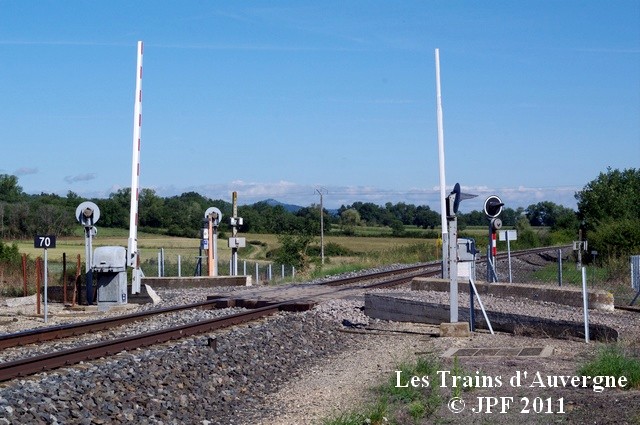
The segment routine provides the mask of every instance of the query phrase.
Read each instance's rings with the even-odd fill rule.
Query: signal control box
[[[475,266],[476,256],[478,252],[475,245],[475,240],[471,238],[458,238],[457,243],[457,256],[458,264],[457,262],[458,278],[473,278],[475,281]]]
[[[97,276],[97,301],[99,310],[105,310],[112,306],[127,304],[127,283],[126,260],[126,248],[118,246],[106,246],[104,247],[99,247],[94,250],[92,269],[94,276]]]

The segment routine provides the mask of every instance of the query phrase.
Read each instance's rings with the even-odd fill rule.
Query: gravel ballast
[[[371,400],[374,396],[368,389],[391,376],[398,362],[413,359],[422,352],[439,356],[450,347],[510,347],[551,346],[554,354],[550,358],[514,359],[494,358],[460,359],[462,366],[471,373],[480,369],[484,374],[508,376],[518,370],[540,370],[547,374],[575,374],[577,366],[596,351],[601,344],[586,344],[582,341],[527,337],[503,334],[493,336],[483,332],[473,334],[471,338],[432,338],[426,324],[413,327],[369,318],[362,313],[363,296],[347,300],[328,301],[305,313],[281,313],[246,325],[117,355],[109,358],[0,383],[0,424],[115,424],[128,423],[151,424],[273,424],[286,425],[313,424],[332,413],[347,411]],[[503,416],[474,415],[467,412],[454,416],[444,404],[435,416],[448,423],[546,423],[560,420],[566,423],[632,423],[633,418],[640,418],[640,407],[630,401],[640,399],[640,392],[614,390],[596,394],[591,389],[563,390],[530,393],[567,398],[568,416],[522,416],[515,413]],[[581,321],[583,311],[556,304],[489,297],[483,300],[488,308],[557,319]],[[640,321],[636,313],[616,312],[592,314],[592,320],[620,329],[622,344],[640,346]],[[165,305],[199,301],[209,294],[207,290],[191,290],[186,294],[173,288],[162,293]],[[180,316],[180,320],[194,320],[202,316],[228,314],[232,309],[199,311],[190,319]],[[446,293],[416,293],[421,299],[447,303]],[[496,395],[496,391],[478,392],[474,395]],[[34,347],[16,348],[16,354]],[[397,291],[380,291],[388,293],[409,291],[406,287]],[[364,331],[363,326],[378,330]],[[10,356],[7,349],[0,356]]]

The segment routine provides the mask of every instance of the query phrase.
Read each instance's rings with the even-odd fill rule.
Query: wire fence
[[[145,276],[171,277],[204,276],[208,273],[207,256],[181,255],[174,254],[166,257],[159,249],[157,257],[146,260],[141,266]],[[251,275],[254,283],[279,283],[295,280],[296,268],[290,265],[283,265],[265,261],[237,259],[237,275]],[[217,260],[217,276],[232,276],[231,260],[223,260]]]

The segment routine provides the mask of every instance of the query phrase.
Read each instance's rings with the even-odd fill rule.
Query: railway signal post
[[[217,207],[210,207],[205,211],[204,218],[207,224],[206,233],[203,230],[203,244],[208,251],[208,276],[218,276],[217,240],[217,235],[219,223],[222,219],[222,213]]]
[[[246,242],[245,238],[237,237],[238,227],[243,225],[243,218],[237,216],[237,192],[232,192],[232,211],[233,215],[230,219],[230,223],[232,230],[232,237],[228,239],[228,245],[231,250],[230,273],[231,276],[237,276],[238,274],[237,264],[238,252],[238,248],[244,247],[246,246]]]
[[[492,195],[485,200],[484,207],[485,216],[489,219],[489,241],[487,257],[487,282],[498,282],[495,265],[497,250],[496,233],[502,226],[502,221],[498,216],[502,211],[503,203],[498,196]]]
[[[84,226],[85,246],[85,257],[86,279],[86,296],[87,304],[89,305],[93,304],[93,278],[91,264],[92,266],[92,239],[97,233],[97,229],[95,225],[100,216],[100,211],[97,205],[92,202],[87,201],[80,204],[76,209],[75,216],[79,223]]]
[[[447,275],[450,282],[450,322],[455,324],[458,320],[458,261],[459,257],[458,252],[457,223],[457,214],[460,202],[465,199],[470,199],[475,197],[475,195],[461,193],[460,183],[456,183],[453,190],[445,200],[446,208],[446,216],[448,233],[447,256],[447,261],[446,268],[448,272]]]

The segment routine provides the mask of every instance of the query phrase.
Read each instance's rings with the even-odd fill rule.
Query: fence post
[[[22,261],[23,281],[23,296],[27,296],[28,292],[27,287],[27,267],[26,258],[27,258],[26,254],[22,254]]]
[[[285,267],[283,263],[281,266],[281,277],[284,281],[285,274],[284,267]]]
[[[558,249],[558,282],[560,287],[562,286],[563,278],[562,256],[562,250],[560,249]]]
[[[585,343],[589,343],[590,339],[589,330],[589,322],[588,303],[587,282],[586,267],[581,267],[582,281],[583,303],[584,317],[584,321]]]
[[[40,304],[41,300],[40,293],[41,271],[42,266],[41,263],[41,257],[37,257],[36,262],[36,314],[39,315],[40,313]]]
[[[259,284],[259,265],[256,261],[255,266],[256,283],[257,284]]]
[[[63,252],[63,271],[62,275],[63,293],[63,304],[64,306],[67,302],[67,285],[66,264],[66,253]]]
[[[292,280],[295,279],[295,266],[292,266]]]
[[[247,274],[247,264],[246,260],[243,260],[243,275],[246,276]]]
[[[74,285],[72,301],[72,307],[76,305],[77,297],[78,283],[81,273],[81,256],[79,253],[77,256],[76,273],[76,275],[74,281]]]
[[[273,264],[269,263],[268,268],[268,280],[271,281],[272,279],[272,265]]]
[[[178,262],[177,266],[178,272],[178,277],[181,277],[181,255],[178,255]]]

